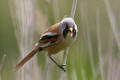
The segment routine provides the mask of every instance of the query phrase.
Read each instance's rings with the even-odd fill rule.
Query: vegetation
[[[63,79],[60,76],[61,70],[48,59],[47,60],[46,53],[44,52],[40,52],[19,71],[15,73],[13,69],[16,64],[28,51],[32,49],[36,41],[38,41],[40,37],[42,32],[48,27],[66,17],[71,15],[71,12],[73,0],[17,0],[11,0],[13,1],[5,0],[1,0],[0,3],[0,80],[58,80]],[[119,63],[120,57],[120,10],[119,8],[120,0],[78,0],[77,3],[76,12],[74,18],[79,30],[78,36],[76,41],[69,49],[67,59],[67,68],[66,66],[67,71],[64,75],[64,79],[62,80],[120,80],[120,61]],[[62,59],[63,53],[63,51],[53,57],[60,63],[62,63],[63,57]]]

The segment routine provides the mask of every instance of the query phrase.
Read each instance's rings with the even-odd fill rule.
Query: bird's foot
[[[65,68],[66,64],[61,64],[63,65],[59,65],[57,66],[61,69],[65,72],[66,72]]]

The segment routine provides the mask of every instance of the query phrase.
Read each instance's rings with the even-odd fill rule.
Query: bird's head
[[[65,39],[68,35],[69,36],[74,38],[76,36],[77,32],[77,26],[72,18],[68,17],[69,18],[64,18],[60,23],[59,30],[60,34],[62,34]]]

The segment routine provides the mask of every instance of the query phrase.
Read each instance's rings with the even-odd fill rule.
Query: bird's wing
[[[57,38],[58,34],[57,36],[57,33],[47,32],[45,33],[41,36],[40,40],[46,40],[54,38]]]
[[[57,41],[59,36],[58,31],[59,23],[56,23],[56,24],[48,28],[46,32],[42,35],[39,41],[40,45],[40,47],[47,47],[52,45]]]
[[[58,39],[58,34],[50,32],[45,33],[43,36],[42,35],[39,41],[40,45],[40,47],[47,47],[53,45]]]

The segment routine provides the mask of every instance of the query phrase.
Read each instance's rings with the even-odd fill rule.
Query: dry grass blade
[[[77,4],[77,0],[73,0],[72,8],[71,12],[71,16],[74,20],[74,17],[76,9]],[[64,52],[63,60],[63,64],[67,65],[66,64],[66,62],[68,54],[68,50],[67,48]],[[60,79],[58,80],[64,80],[64,74],[66,74],[62,71],[61,70]]]
[[[68,48],[64,50],[63,61],[63,63],[61,64],[66,65],[67,58],[68,52]],[[64,76],[65,72],[63,71],[61,71],[60,79],[58,80],[64,80]]]
[[[4,54],[1,61],[0,66],[0,73],[1,71],[3,66],[6,58],[6,54]]]
[[[117,29],[116,26],[117,28],[117,22],[116,24],[115,16],[111,8],[109,0],[104,0],[104,1],[106,8],[109,20],[110,20],[110,22],[113,34],[118,46],[118,47],[120,51],[120,41]]]
[[[10,5],[12,20],[13,20],[14,28],[15,33],[19,48],[20,52],[20,54],[23,58],[25,54],[26,56],[26,52],[27,52],[31,49],[32,49],[34,41],[34,34],[35,18],[35,14],[36,0],[12,0],[14,1],[10,1]],[[37,73],[32,70],[34,70],[38,69],[37,64],[33,64],[35,63],[35,59],[34,61],[30,61],[30,63],[25,65],[25,67],[20,73],[19,71],[17,75],[18,79],[17,77],[18,80],[20,79],[24,80],[25,79],[30,80],[37,79],[39,76],[34,75]]]
[[[111,80],[112,78],[112,65],[114,65],[110,63],[113,63],[113,55],[112,57],[113,53],[113,47],[114,43],[113,45],[114,40],[112,35],[111,37],[112,33],[111,31],[109,35],[110,36],[109,43],[108,56],[108,69],[107,76],[107,80]]]
[[[46,58],[46,63],[45,61],[46,65],[45,63],[45,68],[43,80],[47,80],[47,78],[51,75],[48,75],[49,69],[49,58],[47,56],[47,51],[45,56]],[[48,10],[49,0],[45,0],[45,9],[46,21],[46,27],[48,27]],[[50,80],[50,79],[49,78],[49,80]]]
[[[71,13],[71,17],[74,18],[75,13],[77,4],[77,0],[73,0],[72,8]]]
[[[101,76],[101,80],[102,80],[106,79],[104,77],[103,67],[104,63],[103,62],[102,49],[101,37],[100,32],[100,21],[99,23],[100,19],[99,21],[100,17],[99,19],[100,14],[99,16],[99,10],[96,11],[96,16],[97,30],[97,34],[98,46],[98,50],[99,60],[100,72]]]
[[[82,77],[83,80],[88,80],[86,78],[86,74],[84,69],[85,68],[81,69],[81,73]]]
[[[54,15],[55,22],[58,22],[60,19],[59,8],[57,0],[53,0],[53,3]]]

